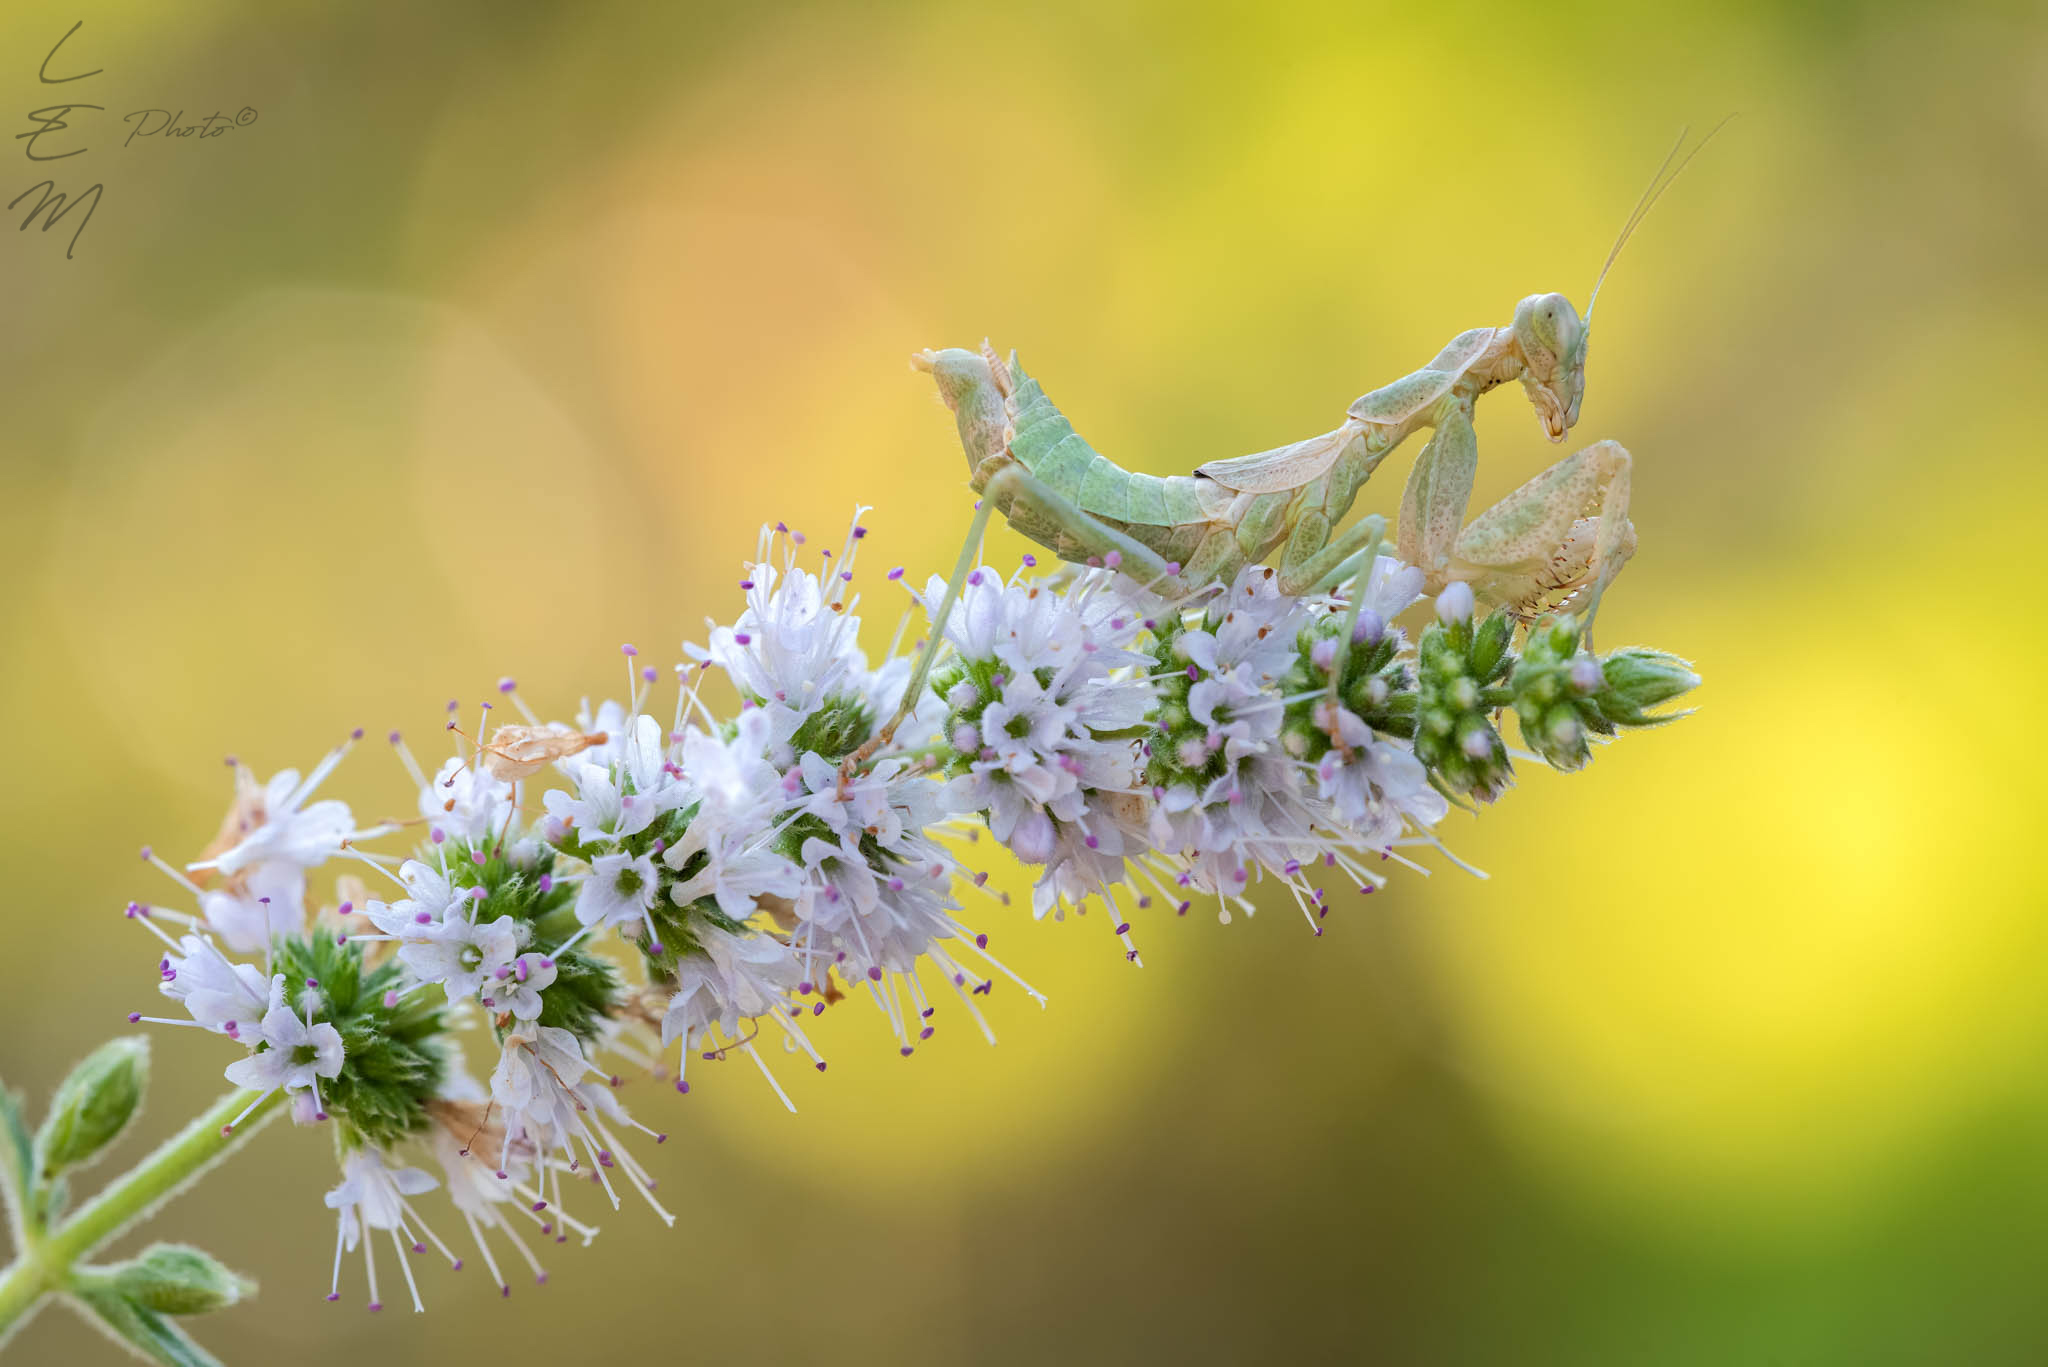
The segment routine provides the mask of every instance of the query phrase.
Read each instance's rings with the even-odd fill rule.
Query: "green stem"
[[[225,1096],[99,1194],[44,1238],[32,1234],[12,1266],[0,1273],[0,1340],[47,1295],[68,1286],[74,1265],[139,1220],[218,1159],[240,1145],[279,1110],[284,1094],[277,1090],[256,1103],[228,1134],[223,1130],[249,1107],[253,1093],[240,1089]]]

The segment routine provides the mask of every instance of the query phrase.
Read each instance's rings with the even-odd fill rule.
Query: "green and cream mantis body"
[[[1015,529],[1067,560],[1112,565],[1171,599],[1229,581],[1247,564],[1271,563],[1284,593],[1330,591],[1367,566],[1381,544],[1386,520],[1374,513],[1339,531],[1361,488],[1382,461],[1416,431],[1431,430],[1401,496],[1395,546],[1400,559],[1423,570],[1428,592],[1466,581],[1479,599],[1530,619],[1571,599],[1588,633],[1602,595],[1636,548],[1629,519],[1632,457],[1617,441],[1598,441],[1549,467],[1465,524],[1478,458],[1473,416],[1478,398],[1500,385],[1519,380],[1550,441],[1562,442],[1579,418],[1592,311],[1607,272],[1640,219],[1719,126],[1674,167],[1684,132],[1626,222],[1594,287],[1584,318],[1562,293],[1524,297],[1508,325],[1460,332],[1425,367],[1355,399],[1338,428],[1273,450],[1201,465],[1192,474],[1161,477],[1127,471],[1094,450],[1021,367],[988,347],[920,352],[911,363],[932,375],[955,418],[974,490],[983,496],[954,585],[969,567],[987,516],[998,511]],[[902,705],[912,706],[957,591],[954,586],[936,612],[932,638]],[[901,712],[875,739],[886,744]]]
[[[1121,569],[1171,598],[1229,579],[1247,564],[1272,563],[1284,593],[1301,594],[1334,587],[1350,576],[1384,533],[1384,519],[1369,517],[1338,532],[1360,489],[1386,457],[1417,429],[1433,429],[1403,497],[1397,541],[1400,557],[1425,569],[1433,592],[1455,579],[1468,580],[1483,598],[1531,614],[1587,585],[1595,600],[1633,548],[1627,517],[1629,454],[1613,442],[1599,443],[1552,467],[1460,530],[1478,459],[1471,412],[1479,396],[1510,380],[1521,380],[1553,440],[1561,440],[1575,419],[1583,383],[1585,328],[1567,299],[1550,294],[1524,299],[1510,328],[1478,328],[1455,337],[1425,368],[1355,400],[1337,429],[1268,452],[1202,465],[1193,475],[1160,477],[1125,471],[1087,445],[1033,379],[986,348],[921,353],[913,363],[932,372],[959,428],[973,487],[1020,532],[1070,561],[1117,559]]]

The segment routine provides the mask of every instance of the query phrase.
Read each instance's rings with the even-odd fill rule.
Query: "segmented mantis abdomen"
[[[1009,453],[1032,474],[1093,516],[1120,524],[1149,543],[1157,538],[1148,529],[1195,527],[1210,522],[1229,501],[1229,495],[1205,480],[1184,476],[1164,478],[1127,471],[1093,449],[1013,357],[1010,366],[1014,387],[1010,402],[1014,434],[1009,441]]]

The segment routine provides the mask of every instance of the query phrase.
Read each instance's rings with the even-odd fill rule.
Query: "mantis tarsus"
[[[1478,458],[1472,413],[1480,395],[1519,380],[1551,442],[1561,442],[1578,421],[1591,316],[1601,283],[1637,224],[1718,126],[1680,161],[1683,131],[1624,226],[1600,273],[1584,317],[1563,294],[1537,294],[1521,299],[1509,324],[1460,332],[1425,367],[1355,399],[1336,429],[1272,450],[1198,466],[1193,474],[1161,477],[1127,471],[1094,450],[1017,362],[988,347],[920,352],[911,363],[932,374],[957,426],[974,490],[983,497],[961,561],[963,575],[991,512],[1066,560],[1110,564],[1172,599],[1230,579],[1246,564],[1273,563],[1284,593],[1330,591],[1368,565],[1381,542],[1385,519],[1372,514],[1339,531],[1360,489],[1389,454],[1418,429],[1432,430],[1408,477],[1398,516],[1396,548],[1402,560],[1422,568],[1431,593],[1454,581],[1469,582],[1478,598],[1529,618],[1574,597],[1588,630],[1603,593],[1635,549],[1628,511],[1632,457],[1617,441],[1598,441],[1548,468],[1465,524]],[[912,707],[954,599],[950,590],[902,707]],[[885,744],[902,714],[875,738]]]

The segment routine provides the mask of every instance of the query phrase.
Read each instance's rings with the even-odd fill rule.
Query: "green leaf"
[[[110,1282],[99,1281],[76,1287],[76,1303],[90,1321],[143,1360],[167,1367],[222,1367],[217,1359],[172,1322],[128,1297]]]
[[[175,1315],[199,1314],[225,1308],[255,1294],[255,1283],[233,1272],[206,1253],[189,1245],[155,1244],[134,1259],[103,1270],[112,1277],[113,1287],[135,1304],[160,1314]]]
[[[149,1067],[149,1047],[146,1037],[132,1036],[109,1041],[83,1060],[59,1086],[36,1140],[36,1166],[43,1181],[91,1162],[119,1136],[138,1112],[146,1086]]]

